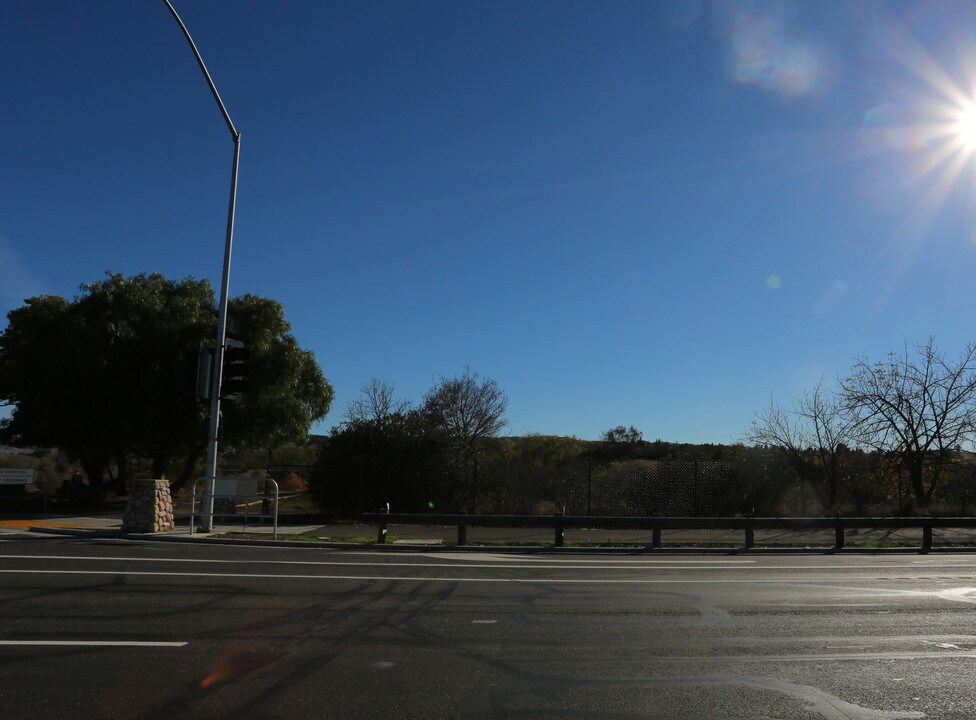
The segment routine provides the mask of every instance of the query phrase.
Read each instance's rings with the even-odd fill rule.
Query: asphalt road
[[[437,552],[417,554],[198,545],[6,535],[0,539],[0,718],[98,720],[113,718],[533,718],[685,719],[723,718],[877,720],[976,717],[976,555],[715,556],[498,554]]]

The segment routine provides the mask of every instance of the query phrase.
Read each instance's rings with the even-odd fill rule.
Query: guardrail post
[[[661,527],[654,527],[652,530],[652,548],[657,549],[661,548]]]
[[[562,515],[556,514],[554,522],[554,547],[563,547],[564,543],[564,531]]]
[[[457,525],[457,546],[463,546],[467,545],[466,528],[466,524],[464,520],[460,520]]]
[[[745,525],[745,548],[749,549],[753,548],[754,544],[754,529],[751,521]]]
[[[840,550],[844,548],[846,541],[844,524],[838,523],[835,527],[835,550]]]
[[[923,542],[922,549],[925,551],[929,551],[932,547],[933,541],[932,524],[924,524],[923,527]]]

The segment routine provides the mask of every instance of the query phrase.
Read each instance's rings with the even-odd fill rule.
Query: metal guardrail
[[[640,517],[548,515],[542,516],[381,513],[363,513],[363,521],[377,523],[377,544],[385,543],[388,525],[392,523],[426,525],[457,526],[457,545],[467,545],[467,527],[550,528],[554,531],[554,547],[563,547],[565,528],[622,529],[650,530],[651,534],[651,548],[661,549],[661,530],[703,530],[707,529],[740,530],[744,533],[744,550],[755,547],[755,530],[794,530],[833,529],[835,534],[833,550],[845,548],[847,530],[884,528],[889,529],[922,528],[922,550],[930,550],[933,546],[933,528],[976,529],[976,517],[857,517],[813,518],[727,517]]]
[[[246,531],[248,519],[273,519],[273,538],[277,540],[279,497],[279,487],[277,481],[271,478],[238,477],[226,478],[217,477],[217,491],[212,494],[197,492],[198,486],[201,482],[205,482],[210,479],[205,477],[196,479],[192,487],[191,508],[189,522],[191,536],[194,532],[195,524],[195,518],[208,516],[212,519],[218,517],[231,517],[239,520],[243,519],[243,524]],[[244,514],[215,512],[211,513],[197,512],[197,499],[203,500],[210,497],[222,499],[239,500],[244,500]],[[273,500],[274,505],[273,512],[251,514],[249,510],[251,502],[258,501]],[[273,485],[273,496],[266,492],[258,493],[257,488],[259,483],[269,483]],[[254,494],[239,492],[240,488],[253,482]],[[231,484],[235,488],[232,492],[227,488]],[[225,481],[223,488],[220,481]],[[201,501],[201,510],[203,505]]]

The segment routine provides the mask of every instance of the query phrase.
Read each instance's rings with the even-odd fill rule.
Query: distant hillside
[[[0,455],[32,455],[37,452],[37,448],[21,448],[10,446],[0,445]]]

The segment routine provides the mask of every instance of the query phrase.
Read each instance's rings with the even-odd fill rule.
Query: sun
[[[970,152],[976,151],[976,103],[971,102],[967,102],[958,109],[955,120],[953,124],[953,130],[956,140],[962,148]]]

